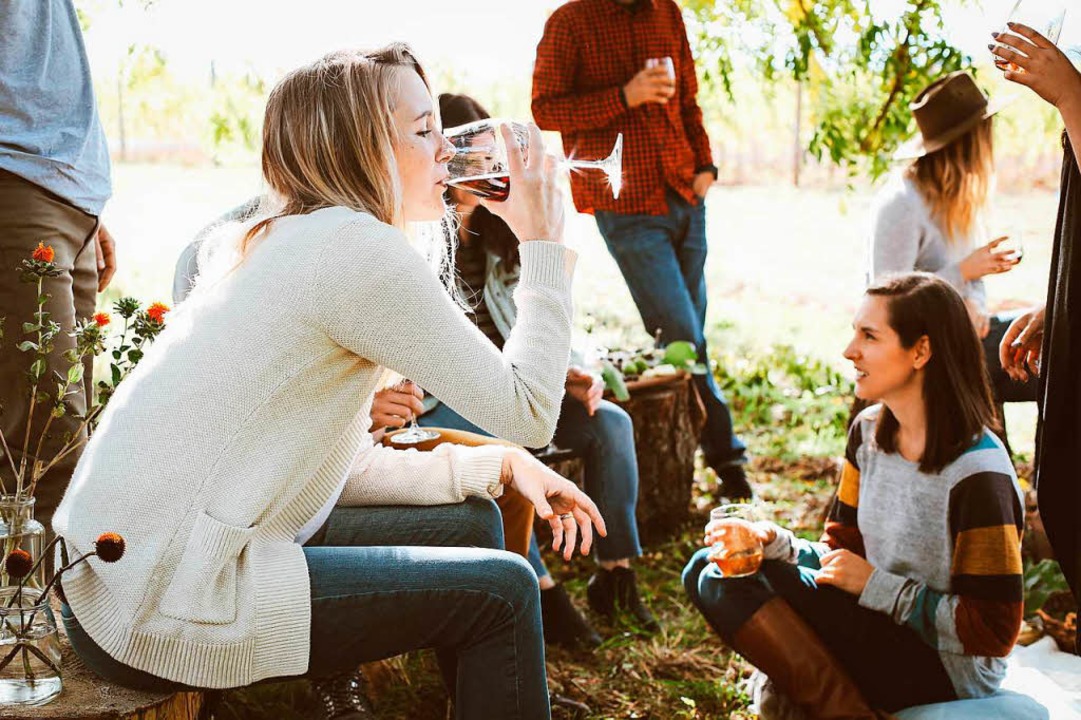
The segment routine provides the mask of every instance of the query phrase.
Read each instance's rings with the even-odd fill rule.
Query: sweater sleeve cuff
[[[777,527],[775,538],[763,548],[763,555],[765,559],[772,560],[779,560],[788,563],[794,563],[796,559],[796,555],[794,551],[795,545],[795,537],[793,533],[786,529]]]
[[[566,292],[570,291],[577,254],[560,243],[535,240],[521,243],[519,249],[521,260],[521,271],[520,284],[545,286]]]
[[[859,605],[866,608],[884,613],[892,618],[906,582],[907,578],[875,568],[872,573],[859,598]]]
[[[453,471],[463,497],[478,497],[497,498],[502,495],[503,487],[500,478],[502,465],[506,448],[499,445],[489,445],[474,447],[456,447]]]

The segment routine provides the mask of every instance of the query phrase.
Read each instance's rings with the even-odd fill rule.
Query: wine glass
[[[506,150],[500,126],[507,125],[525,158],[529,154],[529,130],[525,123],[489,118],[445,130],[445,135],[455,148],[455,153],[448,163],[449,178],[446,183],[491,201],[505,201],[510,194],[510,181]],[[622,181],[622,133],[619,133],[610,156],[602,160],[563,158],[559,161],[561,168],[575,171],[588,170],[599,170],[605,173],[614,197],[619,197]]]
[[[1061,34],[1067,8],[1065,0],[1018,0],[999,34],[1008,33],[1022,38],[1025,42],[1029,41],[1010,30],[1008,23],[1011,22],[1025,25],[1037,31],[1053,44],[1057,44]],[[996,67],[1002,71],[1023,72],[1018,66],[995,55],[993,56]]]
[[[428,441],[440,438],[440,433],[435,431],[423,428],[416,425],[416,413],[410,415],[409,424],[405,430],[390,435],[389,439],[392,444],[397,445],[416,445]]]
[[[710,517],[713,539],[709,559],[716,564],[723,577],[729,578],[744,577],[757,573],[763,559],[764,549],[760,538],[753,525],[759,518],[756,506],[744,503],[723,505],[711,510]]]

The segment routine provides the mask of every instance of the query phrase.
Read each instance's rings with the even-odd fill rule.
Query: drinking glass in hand
[[[710,514],[710,533],[712,541],[709,559],[716,564],[723,577],[730,578],[744,577],[757,573],[763,559],[764,550],[760,536],[753,523],[758,519],[755,506],[747,504],[728,504],[713,509]]]
[[[1017,0],[1006,22],[1000,31],[1000,35],[1008,33],[1020,37],[1027,42],[1028,40],[1011,31],[1008,22],[1016,23],[1025,25],[1037,31],[1053,44],[1057,44],[1061,34],[1067,7],[1065,0]],[[993,56],[996,67],[1002,71],[1023,72],[1018,66],[997,56]]]
[[[675,81],[675,77],[674,62],[670,56],[667,56],[659,58],[647,58],[645,67],[648,69],[655,67],[664,67],[670,80]]]
[[[425,429],[416,425],[416,414],[410,414],[408,427],[404,430],[394,433],[389,436],[389,441],[394,445],[417,445],[424,442],[440,438],[440,433],[432,430]]]
[[[529,129],[524,123],[491,118],[444,130],[444,134],[454,147],[455,153],[448,163],[448,184],[492,201],[506,201],[510,192],[510,178],[506,147],[500,126],[505,125],[510,128],[515,141],[526,158],[529,151]],[[622,134],[619,133],[610,156],[602,160],[563,158],[559,163],[561,168],[573,170],[599,170],[605,173],[614,197],[618,198],[622,180]]]

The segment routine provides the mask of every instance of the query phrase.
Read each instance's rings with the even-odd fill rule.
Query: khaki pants
[[[19,269],[22,260],[29,258],[39,241],[51,246],[55,252],[55,263],[62,271],[58,277],[45,279],[42,292],[52,295],[44,308],[61,328],[41,386],[55,395],[54,371],[66,376],[69,363],[61,355],[75,344],[70,335],[76,319],[94,314],[98,276],[93,238],[98,226],[98,219],[79,210],[53,194],[13,174],[0,170],[0,317],[7,317],[0,349],[0,426],[10,447],[17,468],[22,458],[30,396],[28,373],[32,355],[15,349],[17,344],[29,338],[22,335],[22,323],[31,321],[36,308],[36,283],[21,283]],[[47,473],[38,483],[35,516],[51,533],[51,519],[71,477],[80,454],[77,450]],[[92,392],[92,363],[87,363],[83,391],[68,395],[66,416],[53,420],[40,457],[49,461],[64,444],[64,437],[77,431],[81,422],[74,416],[86,414],[88,393]],[[26,461],[29,468],[49,411],[37,404]],[[0,458],[0,474],[9,493],[16,487],[11,466],[6,458]]]

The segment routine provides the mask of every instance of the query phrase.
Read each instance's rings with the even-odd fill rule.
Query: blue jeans
[[[815,581],[818,570],[817,556],[808,553],[804,566],[778,561],[764,561],[757,575],[741,578],[723,578],[714,564],[708,560],[709,548],[698,551],[685,568],[682,577],[685,590],[692,602],[718,634],[731,646],[738,629],[770,599],[780,596],[802,617],[845,668],[870,704],[892,712],[911,706],[956,700],[957,696],[936,650],[928,645],[909,627],[895,624],[887,615],[859,606],[857,597],[833,587],[818,587]]]
[[[566,395],[563,400],[554,440],[561,447],[579,452],[584,456],[585,470],[584,477],[585,491],[597,505],[607,527],[608,537],[596,537],[596,555],[601,560],[617,560],[639,556],[641,552],[636,519],[636,509],[638,490],[638,474],[632,421],[626,412],[613,403],[603,401],[591,418],[582,403]],[[464,430],[490,436],[487,432],[474,425],[443,403],[439,403],[435,408],[418,419],[419,425]],[[534,534],[531,540],[528,560],[539,578],[547,575]]]
[[[503,537],[500,513],[493,501],[473,498],[461,504],[430,507],[400,507],[336,508],[314,538],[304,548],[309,570],[312,602],[311,650],[308,675],[315,678],[421,648],[436,648],[445,676],[451,675],[456,717],[465,720],[493,718],[550,719],[537,581],[522,558],[501,550]],[[110,682],[138,689],[163,692],[183,688],[115,661],[91,640],[65,605],[61,611],[71,644],[85,665]]]
[[[707,253],[707,244],[704,202],[692,205],[676,193],[668,191],[669,214],[661,216],[596,211],[595,216],[598,227],[627,284],[646,329],[652,335],[659,328],[662,341],[687,340],[695,345],[700,361],[708,364],[708,351],[704,331],[707,303],[707,290],[704,270]],[[695,375],[695,383],[705,405],[707,417],[700,440],[707,464],[716,469],[729,464],[745,461],[745,445],[735,436],[730,412],[712,374]]]

